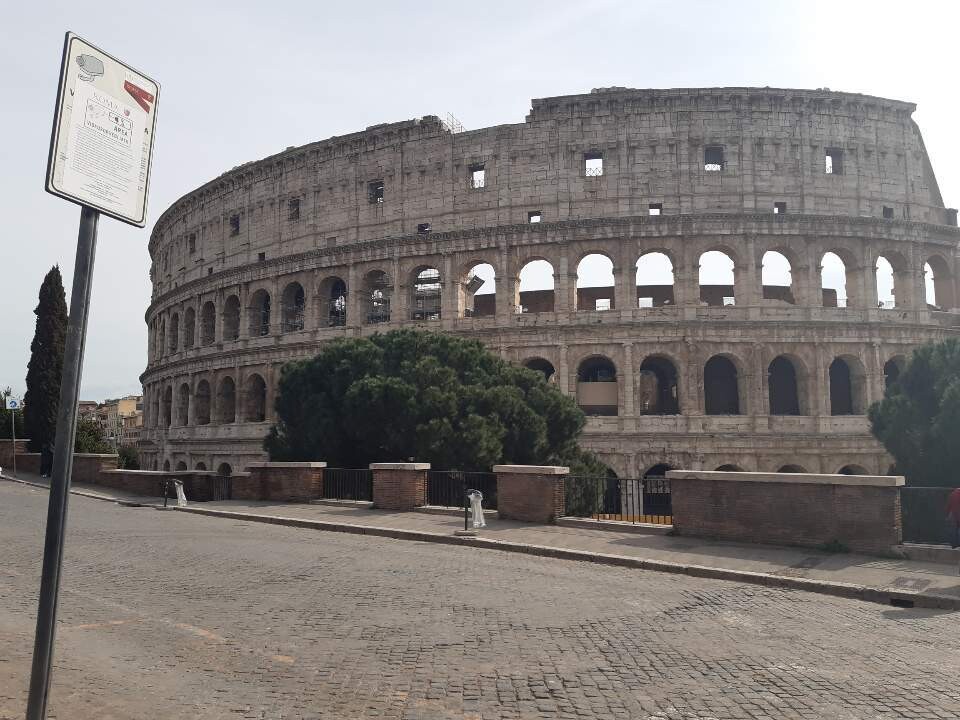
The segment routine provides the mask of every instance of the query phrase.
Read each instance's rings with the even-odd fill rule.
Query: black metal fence
[[[427,477],[427,505],[463,508],[466,491],[472,489],[479,490],[483,495],[483,509],[497,509],[497,491],[496,474],[487,472],[469,472],[448,470],[436,471],[430,470]]]
[[[329,499],[363,501],[372,501],[373,497],[372,471],[368,469],[355,469],[325,468],[323,474],[323,497]]]
[[[568,476],[565,481],[566,495],[566,516],[635,523],[672,524],[670,481],[664,477],[625,478],[594,476]]]

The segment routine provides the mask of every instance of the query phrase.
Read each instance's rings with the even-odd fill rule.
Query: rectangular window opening
[[[638,308],[654,308],[653,297],[638,297]]]
[[[230,235],[235,236],[239,235],[240,231],[240,218],[239,214],[230,217],[229,221],[230,227]]]
[[[706,146],[704,152],[704,169],[708,172],[718,172],[723,170],[724,162],[724,150],[722,146],[714,145],[710,146]]]
[[[584,174],[588,177],[597,177],[603,175],[603,157],[601,152],[589,152],[584,154]]]
[[[477,163],[469,166],[471,188],[476,189],[481,189],[485,187],[485,167],[483,163]]]
[[[196,234],[190,234],[188,238],[188,251],[192,256],[196,251]]]
[[[528,223],[540,223],[542,220],[542,212],[538,210],[539,211],[528,211]]]
[[[648,207],[650,216],[658,216],[662,214],[663,204],[661,203],[650,203]]]
[[[596,299],[595,304],[595,311],[605,311],[611,309],[611,299]]]
[[[787,211],[787,202],[774,202],[774,214],[785,214]]]
[[[260,262],[264,262],[265,260],[265,252],[261,252],[259,253],[258,254],[258,261]]]
[[[337,236],[333,236],[328,238],[327,237],[326,244],[328,248],[332,248],[336,247],[337,241]]]
[[[885,219],[894,219],[894,208],[887,206],[883,206],[882,213],[882,217]]]
[[[288,220],[295,221],[300,219],[300,198],[290,198],[288,201]]]
[[[379,204],[384,202],[384,180],[376,180],[368,183],[368,199],[371,204]]]
[[[431,223],[421,223],[417,225],[417,234],[426,234],[431,232]]]
[[[212,267],[208,267],[208,271],[207,273],[208,275],[212,275],[213,271],[213,269]]]
[[[843,175],[843,150],[836,148],[827,148],[825,151],[825,174]]]

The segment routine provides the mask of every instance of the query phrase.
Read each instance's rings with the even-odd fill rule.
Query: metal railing
[[[430,470],[427,477],[427,504],[432,506],[455,507],[460,508],[464,507],[467,490],[474,489],[479,490],[483,495],[483,509],[497,509],[497,489],[496,474],[488,472],[469,472],[450,470]]]
[[[631,523],[672,524],[672,511],[669,479],[659,477],[637,478],[625,478],[594,476],[568,476],[565,481],[566,495],[566,515],[570,516]]]
[[[373,497],[372,471],[368,469],[355,469],[325,468],[323,474],[323,498],[328,499],[363,501],[372,501]]]

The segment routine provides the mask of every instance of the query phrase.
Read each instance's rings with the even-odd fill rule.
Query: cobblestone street
[[[960,618],[955,613],[899,609],[817,595],[492,551],[235,522],[72,497],[50,714],[59,720],[197,718],[473,718],[717,718],[956,718],[960,709]],[[0,718],[22,718],[29,675],[47,493],[3,482],[0,490]]]

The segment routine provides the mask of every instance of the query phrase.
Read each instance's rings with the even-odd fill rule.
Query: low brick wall
[[[497,465],[492,468],[497,477],[497,504],[499,518],[541,523],[551,523],[565,514],[565,477],[569,472],[569,468],[558,466]]]
[[[297,502],[304,502],[323,497],[323,470],[326,466],[326,462],[268,462],[248,464],[249,478],[233,480],[233,499],[266,500]]]
[[[427,504],[427,472],[431,467],[429,463],[374,463],[370,465],[373,477],[373,507],[380,509],[407,511]]]
[[[10,439],[0,440],[0,467],[7,468],[11,468],[13,463],[13,455],[14,441]],[[23,439],[16,439],[16,453],[18,456],[27,453],[27,447],[29,440]]]
[[[99,475],[96,484],[104,487],[123,491],[128,493],[152,497],[162,497],[162,481],[175,473],[159,471],[133,470],[124,470],[114,469],[102,471]]]
[[[36,474],[40,474],[41,461],[41,457],[40,453],[18,453],[16,457],[16,465],[18,471]]]
[[[118,456],[114,454],[73,454],[73,465],[71,478],[73,482],[87,483],[94,484],[98,483],[100,474],[105,471],[116,470],[118,466]]]
[[[886,554],[902,541],[902,523],[899,491],[904,482],[903,477],[766,473],[708,472],[679,470],[666,473],[671,485],[673,524],[676,534],[745,542],[820,547],[837,541],[853,551]]]

